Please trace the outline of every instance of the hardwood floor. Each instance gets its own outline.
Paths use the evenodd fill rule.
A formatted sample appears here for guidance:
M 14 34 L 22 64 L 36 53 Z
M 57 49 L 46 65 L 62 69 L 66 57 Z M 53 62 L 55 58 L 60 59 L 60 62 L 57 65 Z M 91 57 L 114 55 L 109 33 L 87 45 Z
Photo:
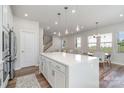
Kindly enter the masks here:
M 122 65 L 112 64 L 110 68 L 110 66 L 106 66 L 105 70 L 103 72 L 103 68 L 101 66 L 100 69 L 100 88 L 124 88 L 124 66 Z
M 38 67 L 34 66 L 32 66 L 30 67 L 23 68 L 21 69 L 16 71 L 16 74 L 14 79 L 9 81 L 7 87 L 8 88 L 15 88 L 16 86 L 16 82 L 18 77 L 21 77 L 26 75 L 35 73 L 37 79 L 39 83 L 42 88 L 50 88 L 51 87 L 49 83 L 47 81 L 42 74 L 39 74 Z
M 124 88 L 124 66 L 120 65 L 112 64 L 111 67 L 106 65 L 107 66 L 103 69 L 100 65 L 100 72 L 99 70 L 100 74 L 99 72 L 100 78 L 100 88 Z M 39 74 L 38 69 L 38 67 L 32 66 L 30 67 L 23 68 L 21 69 L 16 71 L 16 75 L 14 79 L 9 81 L 7 87 L 8 88 L 15 88 L 16 86 L 16 82 L 18 77 L 20 77 L 30 74 L 35 73 L 37 79 L 39 83 L 42 88 L 49 88 L 51 87 L 49 83 L 47 81 L 42 74 Z

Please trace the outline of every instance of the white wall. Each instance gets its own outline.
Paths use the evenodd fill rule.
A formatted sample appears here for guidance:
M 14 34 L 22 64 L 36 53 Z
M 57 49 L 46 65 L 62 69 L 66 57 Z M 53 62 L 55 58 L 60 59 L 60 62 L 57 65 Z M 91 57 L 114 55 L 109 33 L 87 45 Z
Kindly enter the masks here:
M 74 50 L 75 46 L 74 47 L 75 44 L 71 42 L 74 42 L 75 41 L 75 37 L 77 36 L 81 36 L 82 38 L 82 46 L 80 50 L 84 52 L 84 53 L 87 52 L 88 52 L 87 45 L 87 36 L 90 35 L 97 34 L 98 33 L 102 34 L 103 33 L 112 33 L 113 35 L 113 63 L 122 64 L 124 64 L 124 60 L 123 56 L 124 58 L 124 53 L 118 53 L 118 51 L 117 47 L 118 49 L 117 44 L 117 33 L 120 31 L 124 31 L 124 23 L 120 23 L 120 24 L 111 25 L 100 28 L 98 28 L 97 32 L 96 29 L 91 30 L 87 31 L 83 31 L 75 35 L 72 35 L 63 37 L 63 40 L 64 38 L 67 42 L 66 48 L 73 48 Z
M 20 69 L 20 65 L 21 67 L 20 62 L 20 31 L 31 31 L 32 33 L 32 30 L 35 34 L 35 46 L 36 44 L 35 51 L 35 61 L 37 66 L 38 64 L 39 59 L 38 61 L 39 57 L 39 23 L 35 21 L 28 20 L 24 19 L 14 16 L 14 31 L 16 32 L 17 38 L 17 61 L 15 65 L 16 69 Z

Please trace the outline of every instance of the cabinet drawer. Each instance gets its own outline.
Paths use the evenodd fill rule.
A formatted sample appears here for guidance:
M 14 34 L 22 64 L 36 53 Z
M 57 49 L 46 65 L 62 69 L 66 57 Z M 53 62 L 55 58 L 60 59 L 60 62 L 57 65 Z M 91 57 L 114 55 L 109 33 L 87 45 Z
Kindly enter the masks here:
M 62 72 L 65 72 L 65 66 L 61 64 L 57 63 L 55 63 L 55 67 L 57 71 L 58 70 Z

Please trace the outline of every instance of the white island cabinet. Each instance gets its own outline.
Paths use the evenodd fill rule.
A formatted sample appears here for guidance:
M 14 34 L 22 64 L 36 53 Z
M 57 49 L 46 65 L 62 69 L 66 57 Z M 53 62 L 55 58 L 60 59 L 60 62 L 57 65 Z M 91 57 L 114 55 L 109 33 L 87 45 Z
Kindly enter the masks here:
M 42 73 L 48 81 L 53 88 L 95 88 L 99 87 L 99 63 L 98 58 L 94 57 L 87 56 L 83 55 L 73 54 L 59 52 L 56 52 L 52 53 L 42 53 L 40 57 L 40 63 L 39 67 L 40 73 Z

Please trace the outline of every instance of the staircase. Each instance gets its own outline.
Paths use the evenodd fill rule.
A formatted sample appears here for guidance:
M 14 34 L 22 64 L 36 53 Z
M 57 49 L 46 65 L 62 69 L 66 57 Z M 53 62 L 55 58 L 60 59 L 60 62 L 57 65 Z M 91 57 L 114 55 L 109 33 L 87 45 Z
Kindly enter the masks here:
M 44 45 L 44 50 L 43 48 L 44 51 L 42 52 L 46 52 L 52 45 L 52 39 L 51 41 Z

